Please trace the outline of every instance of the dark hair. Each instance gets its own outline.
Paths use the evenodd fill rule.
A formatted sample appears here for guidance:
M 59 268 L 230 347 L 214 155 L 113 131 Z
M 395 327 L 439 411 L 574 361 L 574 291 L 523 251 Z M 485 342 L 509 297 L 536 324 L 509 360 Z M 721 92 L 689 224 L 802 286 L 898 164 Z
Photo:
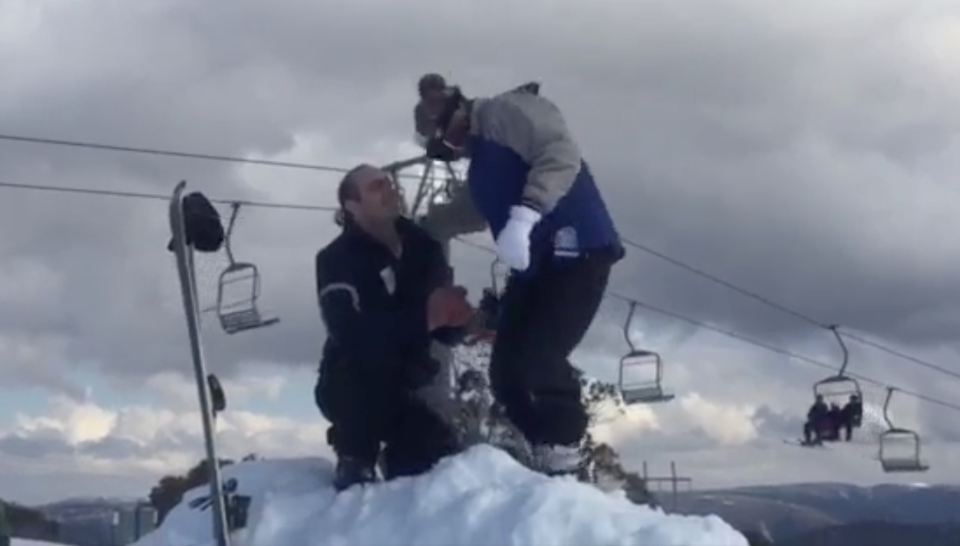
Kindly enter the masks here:
M 441 90 L 445 89 L 447 86 L 445 79 L 440 74 L 432 73 L 428 73 L 421 77 L 418 82 L 418 92 L 421 99 L 428 91 Z
M 359 189 L 356 184 L 356 176 L 362 169 L 372 167 L 367 164 L 360 164 L 346 172 L 338 185 L 337 192 L 337 196 L 339 207 L 335 214 L 334 219 L 335 223 L 340 226 L 344 226 L 350 218 L 350 213 L 346 210 L 345 203 L 348 201 L 360 201 L 360 195 Z

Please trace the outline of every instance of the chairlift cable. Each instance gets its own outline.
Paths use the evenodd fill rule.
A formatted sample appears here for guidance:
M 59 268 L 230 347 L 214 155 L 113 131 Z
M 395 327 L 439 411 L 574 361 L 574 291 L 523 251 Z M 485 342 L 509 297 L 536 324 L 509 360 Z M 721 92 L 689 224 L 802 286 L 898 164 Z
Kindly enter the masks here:
M 112 197 L 151 200 L 169 201 L 169 196 L 151 193 L 100 189 L 50 185 L 0 182 L 0 188 L 80 194 L 104 197 Z M 309 211 L 334 212 L 340 209 L 336 206 L 310 205 L 263 201 L 254 201 L 223 199 L 209 199 L 212 203 L 231 205 L 238 203 L 245 206 L 263 208 Z
M 673 318 L 700 328 L 714 332 L 759 348 L 815 366 L 831 370 L 837 369 L 834 365 L 755 339 L 735 331 L 722 328 L 685 316 L 675 312 L 638 301 L 638 305 L 652 312 Z M 897 387 L 898 391 L 905 395 L 910 396 L 929 403 L 937 405 L 956 411 L 960 411 L 960 404 L 952 403 L 917 392 Z M 888 384 L 876 379 L 859 374 L 850 373 L 849 376 L 879 387 L 887 387 Z M 609 290 L 606 296 L 628 302 L 637 301 L 629 297 Z
M 649 311 L 687 323 L 693 326 L 725 336 L 770 352 L 785 356 L 810 365 L 834 371 L 838 369 L 834 365 L 755 339 L 735 331 L 718 327 L 696 319 L 662 308 L 651 305 L 612 290 L 607 290 L 606 297 L 624 302 L 628 304 L 634 304 Z M 916 398 L 925 402 L 960 412 L 960 404 L 952 403 L 914 391 L 894 387 L 902 394 Z M 492 254 L 496 253 L 494 249 L 458 236 L 456 240 L 466 246 Z M 887 387 L 887 383 L 863 375 L 850 373 L 846 375 L 876 386 Z
M 766 297 L 751 291 L 690 264 L 656 250 L 648 246 L 625 238 L 621 238 L 622 243 L 696 275 L 787 315 L 791 316 L 818 328 L 830 329 L 831 325 L 827 324 Z M 949 376 L 956 379 L 960 379 L 960 373 L 947 368 L 902 352 L 848 332 L 842 334 L 847 338 L 898 358 L 909 361 L 915 364 Z
M 330 165 L 281 161 L 249 158 L 238 156 L 192 152 L 144 147 L 138 147 L 73 140 L 36 137 L 10 134 L 0 134 L 0 141 L 5 141 L 106 151 L 146 155 L 181 158 L 218 162 L 255 165 L 277 168 L 284 168 L 346 174 L 351 169 Z M 418 175 L 403 175 L 402 178 L 419 179 Z
M 605 296 L 629 303 L 633 302 L 649 311 L 673 318 L 771 352 L 826 369 L 835 370 L 834 366 L 749 337 L 734 331 L 723 329 L 689 317 L 644 303 L 624 295 L 608 290 Z M 0 188 L 80 194 L 101 197 L 111 197 L 168 201 L 170 197 L 160 194 L 48 185 L 0 182 Z M 293 210 L 333 212 L 340 209 L 335 206 L 307 205 L 262 201 L 241 201 L 244 205 L 252 207 Z M 960 411 L 960 405 L 948 402 L 913 391 L 897 388 L 902 394 L 956 411 Z M 496 252 L 483 245 L 462 237 L 456 237 L 455 240 L 463 245 L 490 253 Z M 874 385 L 885 387 L 886 383 L 858 374 L 849 375 Z M 211 202 L 230 205 L 238 200 L 210 199 Z M 913 363 L 924 366 L 939 369 L 934 365 L 918 359 Z M 859 341 L 861 340 L 844 332 L 845 337 Z M 944 373 L 953 374 L 954 372 L 942 369 Z M 0 140 L 4 140 L 4 135 L 0 135 Z
M 0 141 L 4 141 L 138 154 L 256 165 L 278 168 L 286 168 L 337 173 L 346 173 L 350 169 L 329 165 L 254 159 L 235 156 L 117 145 L 74 140 L 46 138 L 12 134 L 0 134 Z M 712 282 L 787 315 L 791 316 L 818 328 L 829 328 L 827 324 L 778 302 L 726 280 L 705 270 L 673 257 L 644 244 L 629 239 L 621 238 L 624 244 Z M 846 337 L 892 356 L 938 372 L 960 380 L 960 373 L 945 367 L 905 353 L 871 340 L 845 332 Z M 307 210 L 328 210 L 308 206 L 256 204 L 252 206 L 270 206 L 276 208 Z M 420 180 L 421 175 L 401 175 L 402 178 Z M 0 184 L 0 187 L 13 187 L 17 185 Z M 119 192 L 106 194 L 119 196 Z M 150 195 L 151 199 L 160 197 Z M 58 191 L 70 191 L 65 189 Z

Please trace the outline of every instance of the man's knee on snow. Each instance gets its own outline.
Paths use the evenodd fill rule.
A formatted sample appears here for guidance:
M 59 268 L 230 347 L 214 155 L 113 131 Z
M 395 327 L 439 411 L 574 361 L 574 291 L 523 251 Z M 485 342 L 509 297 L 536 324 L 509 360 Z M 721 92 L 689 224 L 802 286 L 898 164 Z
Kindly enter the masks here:
M 403 414 L 392 435 L 386 440 L 383 454 L 382 471 L 385 479 L 421 474 L 429 470 L 441 459 L 460 451 L 461 446 L 455 429 L 425 406 L 415 403 L 401 410 Z

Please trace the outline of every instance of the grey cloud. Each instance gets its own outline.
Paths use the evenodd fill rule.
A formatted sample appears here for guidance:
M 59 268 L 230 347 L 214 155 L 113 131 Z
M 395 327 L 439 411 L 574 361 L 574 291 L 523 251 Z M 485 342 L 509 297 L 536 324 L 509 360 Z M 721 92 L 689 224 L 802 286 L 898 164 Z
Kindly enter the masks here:
M 535 77 L 564 108 L 601 182 L 624 235 L 756 291 L 806 314 L 906 346 L 911 353 L 941 357 L 957 370 L 954 334 L 960 322 L 955 238 L 943 235 L 956 226 L 950 152 L 960 126 L 955 84 L 936 72 L 906 27 L 916 3 L 875 1 L 850 20 L 840 13 L 792 12 L 761 2 L 702 2 L 692 21 L 664 3 L 588 9 L 576 4 L 558 3 L 553 33 L 534 19 L 533 9 L 512 3 L 472 7 L 440 2 L 352 4 L 283 2 L 232 2 L 228 11 L 207 3 L 170 2 L 151 14 L 125 5 L 55 11 L 0 64 L 9 86 L 0 97 L 0 132 L 225 154 L 276 154 L 310 144 L 307 161 L 348 166 L 354 160 L 388 161 L 409 138 L 413 80 L 428 69 L 447 72 L 470 93 L 488 93 Z M 189 370 L 182 320 L 162 204 L 6 190 L 0 204 L 2 271 L 19 259 L 49 268 L 47 295 L 0 311 L 0 336 L 24 330 L 62 339 L 64 353 L 79 361 L 97 362 L 110 374 L 137 378 L 159 369 Z M 211 367 L 230 374 L 240 361 L 272 361 L 313 367 L 324 339 L 313 297 L 312 254 L 335 233 L 328 214 L 258 209 L 245 212 L 237 251 L 263 267 L 265 307 L 279 312 L 283 322 L 267 330 L 230 338 L 217 332 L 212 316 L 205 317 Z M 2 142 L 0 146 L 0 180 L 167 193 L 179 178 L 216 197 L 331 204 L 334 175 Z M 679 390 L 700 390 L 734 400 L 749 395 L 802 412 L 821 371 L 742 347 L 668 318 L 641 312 L 649 338 L 673 363 L 667 374 Z M 613 290 L 831 362 L 837 359 L 828 334 L 632 249 L 616 269 Z M 857 370 L 948 399 L 955 396 L 956 385 L 903 363 L 860 352 Z M 616 329 L 627 309 L 621 301 L 607 304 L 583 351 L 606 354 L 593 365 L 601 375 L 612 373 L 623 344 Z M 487 282 L 485 254 L 454 245 L 459 278 L 475 289 Z M 204 257 L 202 282 L 208 303 L 217 260 Z M 941 409 L 918 410 L 922 422 L 943 418 Z M 508 21 L 488 17 L 502 9 L 513 14 Z M 939 423 L 930 429 L 944 435 L 951 426 Z
M 72 447 L 67 444 L 62 437 L 46 435 L 33 435 L 29 436 L 17 435 L 8 435 L 0 438 L 0 451 L 10 455 L 21 457 L 40 457 L 48 455 L 67 455 L 73 452 Z
M 767 406 L 761 406 L 756 412 L 753 417 L 753 422 L 760 434 L 765 437 L 772 438 L 780 437 L 786 439 L 790 439 L 799 437 L 805 420 L 805 412 L 798 411 L 794 414 L 786 415 L 773 410 Z

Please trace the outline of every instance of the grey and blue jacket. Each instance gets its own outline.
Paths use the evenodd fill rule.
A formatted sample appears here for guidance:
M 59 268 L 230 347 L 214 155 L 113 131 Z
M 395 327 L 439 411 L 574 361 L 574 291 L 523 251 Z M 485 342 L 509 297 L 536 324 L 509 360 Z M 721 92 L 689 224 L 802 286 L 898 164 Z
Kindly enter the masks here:
M 524 205 L 544 215 L 531 234 L 531 267 L 526 272 L 533 272 L 547 252 L 559 259 L 572 258 L 591 251 L 610 249 L 622 256 L 622 248 L 616 227 L 592 175 L 557 106 L 546 98 L 535 94 L 512 91 L 484 99 L 475 99 L 472 106 L 467 184 L 475 207 L 486 220 L 495 239 L 507 223 L 512 205 Z

